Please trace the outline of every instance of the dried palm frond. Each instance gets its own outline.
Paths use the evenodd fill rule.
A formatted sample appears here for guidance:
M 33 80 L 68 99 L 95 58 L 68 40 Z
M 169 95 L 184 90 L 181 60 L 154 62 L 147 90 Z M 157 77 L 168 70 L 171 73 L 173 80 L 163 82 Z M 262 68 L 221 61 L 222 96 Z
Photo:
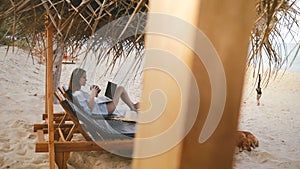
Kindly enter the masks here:
M 249 53 L 248 60 L 248 66 L 253 66 L 257 69 L 254 69 L 253 76 L 258 76 L 258 74 L 265 74 L 264 78 L 265 82 L 264 84 L 267 85 L 271 76 L 277 74 L 278 70 L 282 68 L 286 68 L 291 65 L 295 58 L 298 54 L 300 47 L 300 40 L 293 37 L 299 36 L 300 28 L 299 21 L 300 23 L 300 12 L 299 8 L 296 3 L 298 1 L 294 0 L 290 1 L 286 0 L 259 0 L 256 4 L 257 18 L 251 34 L 250 45 L 251 48 Z M 289 45 L 293 45 L 292 49 L 287 47 L 287 43 Z
M 135 30 L 143 30 L 145 26 L 145 17 L 136 17 L 134 22 L 138 22 L 140 24 L 134 23 L 130 19 L 138 13 L 146 14 L 148 9 L 147 4 L 147 0 L 26 0 L 22 1 L 2 0 L 0 7 L 0 27 L 4 21 L 8 28 L 8 31 L 13 40 L 16 39 L 25 39 L 28 43 L 31 52 L 36 48 L 44 50 L 45 48 L 45 18 L 46 16 L 54 28 L 54 37 L 57 43 L 62 43 L 65 51 L 71 51 L 70 56 L 78 55 L 81 47 L 86 45 L 87 41 L 91 41 L 91 36 L 96 34 L 99 29 L 117 19 L 122 18 L 123 21 L 115 22 L 115 25 L 110 24 L 111 27 L 105 32 L 101 31 L 101 35 L 97 35 L 101 39 L 93 42 L 93 48 L 88 48 L 88 50 L 94 50 L 103 44 L 110 45 L 108 52 L 112 52 L 117 58 L 131 51 L 139 51 L 143 50 L 143 37 L 139 35 L 143 32 Z M 125 31 L 135 31 L 127 37 L 121 37 Z M 100 59 L 108 53 L 101 53 Z
M 6 33 L 7 37 L 12 37 L 12 44 L 16 40 L 22 39 L 28 42 L 29 48 L 33 53 L 37 48 L 45 50 L 45 16 L 47 16 L 55 30 L 55 36 L 56 43 L 62 43 L 65 51 L 70 51 L 71 56 L 78 55 L 82 47 L 86 47 L 86 57 L 89 51 L 98 51 L 96 56 L 99 62 L 104 61 L 109 53 L 115 57 L 111 60 L 111 67 L 114 67 L 114 63 L 119 58 L 128 56 L 130 52 L 135 52 L 141 59 L 144 49 L 144 36 L 143 31 L 145 26 L 146 14 L 148 10 L 148 0 L 25 0 L 21 1 L 13 0 L 2 0 L 0 4 L 0 26 L 8 28 Z M 294 52 L 292 52 L 284 45 L 288 42 L 286 36 L 293 37 L 299 33 L 299 8 L 296 3 L 296 0 L 257 0 L 256 7 L 257 15 L 254 27 L 250 36 L 250 49 L 248 59 L 248 66 L 253 66 L 256 68 L 253 75 L 266 74 L 265 79 L 266 85 L 271 76 L 277 72 L 277 70 L 292 63 L 300 48 L 299 44 L 299 39 L 291 39 L 295 44 Z

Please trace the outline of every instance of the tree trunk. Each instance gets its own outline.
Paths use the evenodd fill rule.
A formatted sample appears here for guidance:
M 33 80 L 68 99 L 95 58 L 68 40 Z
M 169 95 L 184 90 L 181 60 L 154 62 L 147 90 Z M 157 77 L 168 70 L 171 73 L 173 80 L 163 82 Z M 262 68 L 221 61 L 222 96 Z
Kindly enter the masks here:
M 62 62 L 64 51 L 63 43 L 59 40 L 57 43 L 56 48 L 54 51 L 53 66 L 53 91 L 56 91 L 60 83 L 60 80 L 62 68 Z M 58 102 L 58 101 L 55 96 L 54 99 L 54 103 L 57 104 Z

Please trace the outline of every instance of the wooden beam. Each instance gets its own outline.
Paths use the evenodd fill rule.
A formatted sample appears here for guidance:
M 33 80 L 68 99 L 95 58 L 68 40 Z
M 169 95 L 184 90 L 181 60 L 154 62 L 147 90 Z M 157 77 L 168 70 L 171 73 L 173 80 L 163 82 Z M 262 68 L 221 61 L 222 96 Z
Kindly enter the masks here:
M 37 133 L 38 138 L 38 142 L 44 142 L 45 141 L 44 134 L 43 130 L 38 130 Z
M 55 155 L 55 161 L 59 169 L 67 169 L 67 162 L 70 156 L 70 152 L 62 152 L 60 153 L 56 152 Z
M 233 159 L 235 147 L 235 137 L 237 128 L 244 81 L 244 77 L 248 51 L 250 32 L 253 26 L 255 13 L 255 1 L 248 1 L 230 0 L 226 1 L 208 0 L 202 2 L 199 8 L 199 19 L 196 26 L 203 31 L 210 40 L 218 53 L 222 65 L 226 80 L 226 91 L 224 107 L 219 121 L 213 119 L 215 118 L 210 115 L 214 112 L 210 112 L 211 107 L 210 104 L 222 104 L 222 101 L 213 101 L 213 91 L 217 91 L 216 87 L 222 87 L 209 82 L 212 77 L 207 73 L 202 64 L 195 60 L 192 67 L 193 72 L 197 72 L 196 75 L 200 93 L 200 107 L 197 119 L 195 124 L 183 141 L 183 145 L 181 161 L 182 161 L 180 168 L 195 168 L 200 165 L 203 168 L 232 168 L 233 164 Z M 215 127 L 212 133 L 206 137 L 200 137 L 205 134 L 205 130 L 212 126 Z M 214 122 L 218 122 L 215 126 Z M 215 71 L 218 69 L 212 69 Z
M 136 169 L 142 168 L 147 169 L 153 168 L 153 164 L 155 164 L 155 168 L 168 169 L 173 169 L 180 168 L 180 162 L 182 147 L 182 143 L 177 141 L 179 138 L 184 127 L 183 125 L 178 126 L 177 132 L 172 134 L 166 138 L 151 141 L 151 137 L 162 135 L 173 126 L 174 122 L 178 117 L 181 103 L 181 93 L 177 81 L 172 74 L 168 74 L 170 71 L 165 71 L 163 66 L 169 67 L 173 67 L 179 71 L 181 67 L 178 67 L 171 62 L 172 60 L 166 60 L 165 58 L 171 56 L 168 54 L 173 54 L 173 59 L 192 68 L 194 53 L 184 45 L 177 42 L 173 39 L 166 36 L 159 36 L 159 34 L 146 34 L 146 45 L 146 49 L 145 68 L 160 62 L 163 68 L 155 69 L 151 69 L 144 71 L 143 89 L 141 105 L 141 114 L 158 114 L 159 116 L 153 121 L 142 124 L 138 122 L 136 137 L 148 140 L 150 142 L 137 141 L 135 142 L 134 151 L 134 156 L 137 157 L 133 161 L 133 168 Z M 150 13 L 162 13 L 161 17 L 157 15 L 150 15 L 148 23 L 149 29 L 151 29 L 156 26 L 170 30 L 170 32 L 181 25 L 170 25 L 173 20 L 161 20 L 164 16 L 162 15 L 174 16 L 173 21 L 177 19 L 186 21 L 194 26 L 197 20 L 198 8 L 201 1 L 189 1 L 189 2 L 178 0 L 166 0 L 162 1 L 154 0 L 150 2 Z M 149 94 L 155 89 L 162 90 L 165 96 L 165 100 L 160 100 L 161 103 L 154 105 L 152 109 L 148 103 Z M 187 32 L 187 30 L 179 30 L 188 40 L 193 41 L 194 36 L 194 32 Z M 145 152 L 150 152 L 167 144 L 170 144 L 171 148 L 152 153 L 145 154 Z M 190 86 L 188 79 L 188 77 L 178 82 L 183 83 L 186 88 Z M 164 109 L 159 109 L 158 107 L 163 105 L 164 101 L 166 102 Z M 151 51 L 157 52 L 154 50 L 156 50 L 162 53 L 150 54 Z M 164 97 L 153 98 L 152 102 L 159 99 Z M 143 112 L 145 110 L 149 110 L 151 111 Z
M 44 123 L 45 124 L 34 124 L 34 132 L 36 132 L 38 130 L 43 130 L 45 135 L 46 134 L 48 133 L 48 124 Z M 68 123 L 64 123 L 66 124 L 63 124 L 59 127 L 64 128 L 70 128 L 75 124 Z M 54 128 L 57 128 L 58 126 L 58 124 L 54 124 Z
M 253 25 L 255 7 L 253 1 L 230 0 L 226 1 L 211 0 L 197 1 L 165 0 L 151 0 L 150 5 L 148 29 L 152 33 L 146 34 L 145 40 L 146 47 L 145 68 L 155 68 L 144 71 L 140 119 L 144 120 L 144 123 L 138 123 L 136 137 L 142 139 L 135 141 L 134 152 L 133 169 L 151 169 L 155 163 L 156 168 L 167 169 L 185 169 L 232 168 L 235 136 L 238 122 L 239 109 L 241 100 L 244 75 L 250 32 Z M 173 64 L 177 59 L 191 70 L 193 77 L 186 76 L 182 79 L 173 79 L 184 74 L 184 70 Z M 155 89 L 160 89 L 165 95 L 153 99 L 149 104 L 149 94 L 154 93 Z M 164 145 L 172 145 L 170 149 L 159 152 L 152 151 L 159 145 L 160 149 Z M 178 125 L 174 133 L 170 132 L 178 119 L 186 120 Z M 194 105 L 199 105 L 196 110 L 198 116 L 191 116 Z M 190 123 L 193 125 L 186 136 L 183 132 Z M 154 29 L 158 26 L 158 30 L 167 30 L 167 32 L 155 34 Z M 175 72 L 165 71 L 161 68 L 170 69 L 176 67 Z M 197 84 L 196 88 L 191 87 L 194 79 Z M 166 139 L 156 139 L 170 133 Z M 166 60 L 170 55 L 174 57 L 174 60 Z M 142 117 L 152 117 L 148 122 Z M 220 98 L 214 96 L 226 92 Z M 181 136 L 185 136 L 180 142 L 176 142 Z M 202 35 L 200 39 L 206 42 L 199 41 L 198 33 Z M 216 104 L 216 111 L 210 112 Z M 199 90 L 199 98 L 194 96 Z M 184 27 L 186 22 L 192 26 Z M 201 49 L 199 56 L 196 49 Z M 160 101 L 155 106 L 155 99 Z M 179 33 L 180 38 L 173 35 Z M 163 65 L 159 69 L 154 66 Z M 192 96 L 184 99 L 185 95 Z M 219 83 L 213 79 L 220 79 Z M 163 14 L 174 17 L 165 17 Z M 152 116 L 157 114 L 157 119 Z M 158 14 L 162 17 L 154 16 Z M 165 100 L 159 99 L 165 97 Z
M 55 161 L 54 144 L 54 135 L 53 116 L 53 26 L 48 19 L 46 22 L 47 42 L 47 48 L 46 67 L 46 112 L 48 115 L 48 128 L 49 138 L 48 136 L 49 142 L 48 141 L 49 150 L 49 167 L 50 169 L 54 169 L 55 165 Z
M 64 135 L 61 129 L 62 128 L 58 128 L 58 130 L 60 137 L 64 143 L 65 142 L 66 142 L 65 136 Z
M 53 117 L 61 117 L 65 115 L 65 113 L 55 113 L 54 112 Z M 42 113 L 42 118 L 44 121 L 47 117 L 48 119 L 48 114 L 44 113 L 43 115 Z
M 55 148 L 55 152 L 69 152 L 86 151 L 99 151 L 103 149 L 96 144 L 97 143 L 91 142 L 55 142 L 54 144 Z M 49 148 L 48 147 L 48 142 L 38 142 L 37 144 L 36 142 L 35 152 L 48 152 Z
M 103 148 L 98 145 L 98 144 L 105 145 L 105 147 L 110 149 L 111 150 L 131 150 L 133 147 L 133 140 L 116 140 L 114 141 L 105 141 L 96 143 L 91 141 L 65 142 L 54 142 L 55 151 L 56 153 L 65 152 L 69 152 L 88 151 L 99 151 L 104 150 Z M 36 147 L 35 151 L 38 152 L 48 152 L 48 142 L 38 142 L 37 144 L 36 142 Z

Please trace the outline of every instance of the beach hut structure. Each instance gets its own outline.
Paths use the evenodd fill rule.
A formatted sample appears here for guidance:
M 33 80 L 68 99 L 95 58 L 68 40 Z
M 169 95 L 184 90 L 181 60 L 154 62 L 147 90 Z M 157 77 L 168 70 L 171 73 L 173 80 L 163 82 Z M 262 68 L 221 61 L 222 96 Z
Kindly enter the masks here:
M 55 147 L 55 129 L 53 109 L 53 94 L 56 89 L 53 85 L 53 68 L 59 70 L 63 52 L 70 46 L 79 50 L 98 29 L 110 22 L 124 16 L 128 16 L 127 22 L 116 25 L 103 34 L 102 40 L 106 42 L 113 41 L 109 51 L 99 54 L 99 62 L 109 52 L 114 53 L 115 59 L 128 56 L 125 48 L 130 51 L 143 51 L 145 46 L 149 49 L 154 48 L 167 53 L 157 53 L 167 57 L 170 52 L 176 57 L 174 64 L 181 63 L 191 71 L 194 79 L 189 78 L 177 82 L 181 85 L 177 85 L 170 76 L 165 76 L 154 70 L 145 71 L 143 98 L 144 101 L 153 87 L 165 87 L 164 83 L 169 85 L 164 92 L 183 90 L 195 97 L 180 99 L 182 93 L 175 92 L 168 97 L 167 104 L 158 121 L 152 123 L 138 124 L 137 137 L 134 147 L 134 153 L 133 168 L 150 168 L 155 163 L 161 168 L 215 168 L 231 168 L 234 145 L 234 134 L 237 125 L 245 65 L 248 60 L 248 65 L 255 64 L 260 68 L 261 51 L 266 50 L 270 63 L 275 64 L 275 68 L 282 66 L 285 61 L 277 52 L 276 46 L 272 46 L 272 31 L 277 31 L 276 26 L 278 12 L 299 14 L 299 10 L 294 10 L 295 2 L 272 0 L 268 1 L 246 2 L 235 0 L 220 2 L 214 0 L 185 2 L 177 0 L 154 1 L 140 0 L 56 0 L 38 0 L 12 1 L 4 0 L 0 6 L 0 24 L 8 25 L 7 34 L 17 38 L 28 40 L 31 51 L 36 48 L 41 47 L 46 55 L 47 72 L 46 87 L 46 105 L 48 137 L 49 167 L 54 168 L 55 158 L 59 158 L 65 164 L 58 166 L 64 169 L 68 154 L 55 154 L 64 148 Z M 165 32 L 165 34 L 177 38 L 175 30 L 185 33 L 181 42 L 170 38 L 151 34 L 144 37 L 144 33 L 133 35 L 118 41 L 118 37 L 127 30 L 144 30 L 145 25 L 138 22 L 133 29 L 129 29 L 128 24 L 137 13 L 162 13 L 161 17 L 149 14 L 149 29 L 158 34 L 166 29 L 172 33 Z M 173 146 L 162 152 L 153 152 L 146 148 L 157 147 L 158 142 L 143 142 L 141 138 L 147 138 L 162 132 L 176 122 L 177 117 L 184 118 L 177 126 L 183 139 L 179 139 L 177 135 L 167 135 L 167 140 L 176 140 Z M 205 61 L 205 53 L 198 53 L 198 44 L 207 45 L 211 50 L 209 54 L 217 55 L 216 62 L 212 63 Z M 146 66 L 156 65 L 157 58 L 153 59 L 151 51 L 146 56 Z M 197 105 L 195 118 L 191 119 L 188 113 L 194 110 L 192 105 Z M 219 114 L 211 113 L 211 105 L 216 103 Z M 253 51 L 247 59 L 249 36 Z M 187 133 L 183 132 L 188 122 L 193 122 Z M 200 33 L 196 30 L 201 30 L 200 38 L 204 38 L 206 43 L 196 41 Z M 142 111 L 148 107 L 147 103 L 142 101 Z M 209 66 L 216 66 L 217 74 L 212 71 Z M 90 149 L 99 150 L 99 147 L 87 145 Z M 160 63 L 171 63 L 162 57 Z M 181 30 L 176 28 L 186 25 L 188 29 Z M 216 92 L 221 94 L 221 100 L 212 100 L 218 98 Z M 155 114 L 155 110 L 144 113 L 147 114 Z M 298 20 L 294 20 L 287 25 L 292 25 Z M 199 92 L 199 97 L 195 96 L 192 94 Z M 143 22 L 145 18 L 141 17 L 139 21 Z M 196 89 L 190 86 L 198 84 Z M 225 84 L 225 86 L 216 86 L 216 84 Z M 76 56 L 75 50 L 70 54 Z M 55 50 L 60 52 L 53 55 Z M 181 25 L 174 25 L 178 21 Z M 16 38 L 12 38 L 13 44 Z M 259 69 L 257 73 L 263 71 Z M 177 110 L 182 107 L 182 111 Z
M 57 87 L 53 85 L 54 75 L 60 69 L 63 51 L 66 51 L 68 46 L 72 48 L 70 55 L 75 57 L 80 48 L 89 38 L 93 34 L 101 27 L 114 20 L 124 16 L 129 17 L 138 12 L 143 13 L 147 12 L 147 1 L 134 1 L 128 0 L 118 1 L 83 1 L 79 0 L 65 1 L 47 1 L 23 1 L 15 2 L 9 1 L 1 2 L 1 24 L 14 25 L 7 30 L 9 35 L 12 31 L 13 36 L 24 39 L 28 41 L 32 53 L 34 49 L 42 49 L 42 52 L 45 54 L 47 70 L 46 75 L 46 103 L 45 107 L 46 113 L 47 131 L 43 130 L 38 131 L 39 138 L 43 138 L 43 132 L 48 133 L 48 147 L 44 144 L 36 144 L 42 149 L 39 151 L 49 151 L 49 156 L 50 168 L 54 168 L 55 160 L 60 168 L 66 168 L 66 162 L 70 151 L 83 151 L 100 150 L 101 148 L 92 142 L 82 143 L 78 144 L 70 142 L 64 145 L 58 144 L 55 140 L 56 126 L 54 119 L 57 115 L 53 113 L 53 94 Z M 143 36 L 139 34 L 135 36 L 127 37 L 120 41 L 116 41 L 115 35 L 120 35 L 122 30 L 126 28 L 126 24 L 127 20 L 120 22 L 108 31 L 103 33 L 101 37 L 104 42 L 109 42 L 115 44 L 107 51 L 98 57 L 100 61 L 108 53 L 114 53 L 115 59 L 119 57 L 124 57 L 127 55 L 122 52 L 125 46 L 127 53 L 131 50 L 139 51 L 143 49 Z M 146 25 L 134 26 L 134 29 L 142 29 Z M 43 125 L 36 125 L 36 128 L 43 126 Z M 6 20 L 2 19 L 5 15 Z M 32 20 L 32 15 L 35 18 Z M 38 140 L 43 142 L 45 140 Z

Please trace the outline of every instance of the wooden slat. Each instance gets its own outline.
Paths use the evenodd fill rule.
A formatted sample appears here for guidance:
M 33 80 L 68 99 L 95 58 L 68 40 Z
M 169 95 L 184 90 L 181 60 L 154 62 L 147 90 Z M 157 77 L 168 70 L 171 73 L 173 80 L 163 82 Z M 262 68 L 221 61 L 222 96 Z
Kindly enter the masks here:
M 80 130 L 79 129 L 80 125 L 79 128 L 77 125 L 73 125 L 73 126 L 70 130 L 66 138 L 66 140 L 70 141 L 73 137 L 73 133 L 74 134 L 76 129 Z M 84 132 L 85 134 L 85 131 L 83 131 L 80 133 Z
M 95 142 L 89 141 L 83 141 L 81 142 L 54 142 L 55 152 L 69 152 L 88 151 L 99 151 L 104 149 L 100 147 Z M 129 150 L 133 148 L 133 140 L 118 140 L 114 141 L 109 141 L 101 142 L 101 144 L 105 144 L 105 147 L 114 150 Z M 48 142 L 38 142 L 37 144 L 36 142 L 36 147 L 35 151 L 38 152 L 48 152 Z
M 58 130 L 60 137 L 63 142 L 66 142 L 64 135 L 61 129 L 62 128 L 58 128 Z
M 44 123 L 42 124 L 34 124 L 34 132 L 35 132 L 40 129 L 42 129 L 47 130 L 48 126 L 48 124 Z M 64 128 L 70 128 L 74 125 L 73 124 L 67 123 L 63 124 L 59 127 Z M 58 126 L 58 124 L 54 124 L 54 128 L 57 128 Z M 49 132 L 47 131 L 43 133 L 45 133 L 45 134 Z
M 64 115 L 66 113 L 55 113 L 54 112 L 53 117 L 60 117 Z M 44 121 L 47 117 L 48 119 L 48 114 L 44 113 L 43 115 L 42 113 L 42 118 Z
M 57 113 L 53 114 L 53 120 L 57 122 L 60 122 L 63 117 L 64 117 L 65 113 Z M 44 120 L 48 119 L 48 115 L 47 114 L 43 114 L 42 117 L 43 121 Z M 64 119 L 67 121 L 68 121 L 72 120 L 69 118 Z
M 73 132 L 74 133 L 77 131 L 79 131 L 86 140 L 90 141 L 92 140 L 89 136 L 83 129 L 79 121 L 75 115 L 73 115 L 77 113 L 73 112 L 72 111 L 68 105 L 68 103 L 65 99 L 63 95 L 59 92 L 60 90 L 55 92 L 54 93 L 54 94 L 57 98 L 59 101 L 61 105 L 64 109 L 68 115 L 68 116 L 70 119 L 74 124 L 68 134 L 66 138 L 67 141 L 70 141 L 73 136 Z M 62 90 L 64 89 L 60 89 Z
M 55 161 L 57 165 L 58 168 L 61 169 L 67 169 L 68 167 L 67 162 L 70 156 L 70 152 L 63 152 L 61 153 L 55 152 Z
M 69 96 L 61 85 L 60 87 L 59 85 L 58 89 L 63 96 L 69 100 L 72 101 L 72 98 L 70 97 Z
M 38 142 L 44 142 L 45 140 L 44 134 L 43 130 L 37 130 Z

